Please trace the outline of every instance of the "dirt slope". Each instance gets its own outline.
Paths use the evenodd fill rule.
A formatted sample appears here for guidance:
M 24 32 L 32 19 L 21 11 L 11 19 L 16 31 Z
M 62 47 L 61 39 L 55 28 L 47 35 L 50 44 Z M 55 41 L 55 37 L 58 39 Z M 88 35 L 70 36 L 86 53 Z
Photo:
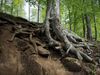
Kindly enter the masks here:
M 61 64 L 59 62 L 47 59 L 48 58 L 44 59 L 41 57 L 37 57 L 36 61 L 33 59 L 31 58 L 33 58 L 32 55 L 27 54 L 25 55 L 23 51 L 23 53 L 20 51 L 19 50 L 16 46 L 16 44 L 17 46 L 16 41 L 11 42 L 7 41 L 11 38 L 12 34 L 10 31 L 11 31 L 11 26 L 9 25 L 3 25 L 5 26 L 0 26 L 0 34 L 1 32 L 0 37 L 0 75 L 33 75 L 29 73 L 27 74 L 28 73 L 23 70 L 27 69 L 28 71 L 32 71 L 30 70 L 34 71 L 34 73 L 34 75 L 44 75 L 40 72 L 43 71 L 42 68 L 43 67 L 46 69 L 49 74 L 50 75 L 66 75 L 65 69 L 60 66 Z M 71 73 L 67 74 L 69 75 Z M 32 63 L 33 61 L 33 65 Z M 33 70 L 37 70 L 35 71 Z M 27 67 L 28 66 L 30 67 Z M 40 73 L 42 74 L 39 74 Z
M 22 24 L 22 21 L 19 23 L 15 25 L 14 24 L 16 23 L 12 23 L 11 20 L 8 21 L 4 19 L 0 20 L 0 75 L 90 75 L 86 73 L 88 72 L 86 72 L 82 70 L 79 72 L 74 72 L 68 71 L 68 69 L 63 65 L 59 59 L 58 53 L 57 55 L 53 50 L 51 51 L 47 49 L 49 48 L 45 48 L 44 40 L 46 43 L 47 39 L 43 37 L 43 35 L 37 33 L 35 33 L 39 31 L 36 31 L 34 34 L 33 41 L 38 42 L 36 43 L 37 47 L 37 48 L 41 46 L 42 48 L 40 49 L 46 49 L 50 52 L 49 56 L 46 55 L 45 57 L 40 55 L 39 53 L 36 53 L 34 45 L 32 42 L 27 41 L 28 38 L 27 35 L 23 35 L 21 34 L 22 37 L 19 38 L 19 36 L 14 38 L 13 42 L 12 40 L 11 42 L 10 40 L 12 37 L 14 33 L 13 31 L 12 33 L 12 28 L 17 25 L 22 25 L 23 27 L 27 27 L 27 24 L 29 24 L 29 22 L 26 22 L 26 19 Z M 100 75 L 99 67 L 98 69 L 97 67 L 97 72 L 98 74 L 96 75 Z M 30 27 L 29 29 L 35 30 L 37 28 L 33 29 Z M 24 39 L 24 40 L 22 39 L 23 37 Z
M 7 25 L 9 24 L 0 26 L 0 75 L 44 75 L 43 70 L 44 68 L 44 72 L 48 74 L 45 75 L 67 75 L 65 74 L 71 75 L 71 73 L 67 71 L 66 72 L 63 66 L 60 62 L 61 61 L 55 61 L 51 59 L 47 58 L 44 58 L 40 56 L 34 57 L 34 55 L 30 55 L 28 52 L 30 51 L 25 52 L 27 53 L 20 51 L 17 47 L 17 42 L 15 41 L 11 42 L 7 41 L 11 38 L 12 35 L 11 30 L 12 25 Z

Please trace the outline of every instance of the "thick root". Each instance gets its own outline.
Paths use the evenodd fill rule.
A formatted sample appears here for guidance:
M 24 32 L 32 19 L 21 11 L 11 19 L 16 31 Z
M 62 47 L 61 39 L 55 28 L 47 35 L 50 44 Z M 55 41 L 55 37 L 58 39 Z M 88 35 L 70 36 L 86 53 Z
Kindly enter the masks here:
M 36 43 L 32 38 L 32 32 L 29 37 L 30 42 L 34 48 L 36 53 L 38 54 L 37 46 Z

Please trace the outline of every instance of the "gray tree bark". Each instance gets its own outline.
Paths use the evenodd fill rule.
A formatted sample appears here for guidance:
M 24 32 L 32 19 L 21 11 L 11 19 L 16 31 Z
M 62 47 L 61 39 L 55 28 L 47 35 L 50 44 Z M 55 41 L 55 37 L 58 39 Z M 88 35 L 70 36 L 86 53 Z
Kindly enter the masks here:
M 87 14 L 85 14 L 85 18 L 87 29 L 87 39 L 91 41 L 92 41 L 92 33 L 90 21 L 90 16 Z
M 84 14 L 82 14 L 82 18 L 83 28 L 83 37 L 86 38 L 86 30 L 85 19 Z
M 97 40 L 97 25 L 96 21 L 95 8 L 95 4 L 94 6 L 95 2 L 96 1 L 92 0 L 91 2 L 92 6 L 91 4 L 92 8 L 93 16 L 94 25 L 95 35 L 95 40 Z
M 28 7 L 29 11 L 29 22 L 30 20 L 30 0 L 29 1 L 29 9 Z
M 38 1 L 38 11 L 37 18 L 37 22 L 39 22 L 40 16 L 40 6 Z
M 3 4 L 3 0 L 1 0 L 0 9 L 1 12 L 2 10 Z

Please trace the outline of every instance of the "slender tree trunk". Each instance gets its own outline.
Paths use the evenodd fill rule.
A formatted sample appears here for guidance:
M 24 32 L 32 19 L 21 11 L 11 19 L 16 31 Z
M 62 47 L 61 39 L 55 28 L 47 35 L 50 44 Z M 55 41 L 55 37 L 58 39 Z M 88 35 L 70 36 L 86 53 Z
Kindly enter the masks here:
M 71 32 L 72 30 L 72 26 L 71 17 L 71 13 L 70 8 L 68 8 L 69 18 L 69 23 Z
M 13 0 L 12 0 L 11 7 L 11 15 L 13 15 Z
M 38 13 L 37 18 L 37 22 L 39 22 L 40 14 L 40 6 L 38 2 Z
M 94 13 L 93 17 L 94 21 L 94 25 L 95 33 L 95 40 L 97 40 L 97 27 L 95 15 Z
M 30 20 L 30 0 L 29 1 L 29 22 Z
M 3 8 L 2 10 L 3 6 L 3 0 L 1 0 L 0 9 L 0 11 L 3 11 Z
M 20 6 L 17 7 L 17 12 L 16 13 L 18 17 L 19 15 L 19 8 Z M 18 0 L 18 4 L 20 1 Z
M 17 7 L 17 16 L 19 16 L 19 9 Z
M 85 14 L 85 18 L 87 29 L 87 39 L 91 41 L 92 41 L 92 33 L 90 21 L 90 16 L 87 14 Z
M 82 17 L 83 29 L 83 37 L 86 38 L 86 30 L 85 27 L 86 29 L 85 22 L 85 18 L 83 14 L 82 13 Z
M 95 40 L 97 40 L 97 28 L 96 19 L 95 12 L 95 8 L 94 4 L 95 4 L 94 0 L 92 0 L 91 3 L 93 15 L 94 26 L 95 34 Z
M 99 9 L 100 7 L 100 0 L 98 0 L 99 4 Z
M 83 10 L 82 8 L 83 14 L 82 12 L 82 17 L 83 29 L 83 37 L 86 38 L 86 28 L 85 15 L 84 15 L 86 12 L 86 8 L 84 7 L 85 1 L 86 0 L 82 0 Z
M 5 0 L 5 3 L 4 3 L 6 6 L 7 0 Z M 6 7 L 4 10 L 5 14 L 6 12 Z
M 74 32 L 76 32 L 76 14 L 77 12 L 75 10 L 74 15 Z

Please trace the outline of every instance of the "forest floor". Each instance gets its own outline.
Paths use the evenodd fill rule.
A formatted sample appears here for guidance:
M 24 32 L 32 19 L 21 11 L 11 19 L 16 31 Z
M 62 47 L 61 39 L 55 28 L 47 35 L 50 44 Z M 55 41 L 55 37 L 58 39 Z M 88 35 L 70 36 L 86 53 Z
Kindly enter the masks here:
M 70 57 L 66 57 L 66 58 L 69 63 L 68 63 L 65 61 L 63 61 L 67 63 L 61 63 L 63 62 L 59 59 L 61 56 L 60 52 L 56 50 L 52 50 L 54 49 L 50 47 L 48 47 L 47 42 L 48 41 L 45 36 L 45 35 L 41 33 L 40 29 L 42 29 L 42 27 L 38 27 L 35 25 L 41 25 L 41 23 L 32 23 L 22 18 L 18 18 L 14 17 L 8 16 L 5 14 L 6 15 L 5 18 L 1 16 L 0 17 L 0 75 L 100 75 L 100 67 L 99 69 L 100 61 L 100 42 L 93 42 L 95 46 L 90 48 L 94 51 L 93 52 L 91 56 L 93 59 L 97 64 L 95 65 L 91 63 L 85 62 L 80 62 L 78 59 Z M 14 36 L 14 35 L 16 28 L 21 27 L 29 29 L 24 31 L 26 32 L 23 32 L 23 30 L 19 31 L 19 29 L 16 33 L 18 34 Z M 72 59 L 70 62 L 67 58 Z M 64 65 L 67 64 L 67 67 Z M 33 26 L 30 25 L 32 24 Z M 32 38 L 31 36 L 32 33 Z M 20 32 L 22 33 L 19 33 Z M 71 62 L 72 61 L 74 62 Z

